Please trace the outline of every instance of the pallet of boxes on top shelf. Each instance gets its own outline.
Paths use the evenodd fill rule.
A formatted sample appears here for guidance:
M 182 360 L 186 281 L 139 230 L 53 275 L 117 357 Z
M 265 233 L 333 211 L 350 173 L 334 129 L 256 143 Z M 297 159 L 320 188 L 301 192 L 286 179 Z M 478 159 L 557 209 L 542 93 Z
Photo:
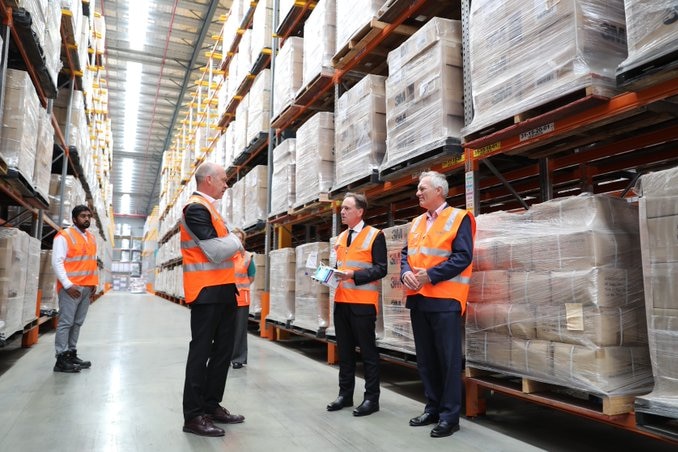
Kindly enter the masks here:
M 460 157 L 462 153 L 460 143 L 463 124 L 463 91 L 461 49 L 461 22 L 452 20 L 433 18 L 399 47 L 388 54 L 389 76 L 386 80 L 386 153 L 379 171 L 382 179 L 396 178 L 407 172 L 453 157 Z
M 557 110 L 562 115 L 582 110 L 606 101 L 616 93 L 615 69 L 626 56 L 627 49 L 623 0 L 569 0 L 552 3 L 530 3 L 515 1 L 507 1 L 498 6 L 489 1 L 472 2 L 470 14 L 470 64 L 474 118 L 463 130 L 465 141 L 469 142 L 515 125 L 546 112 Z M 543 125 L 532 121 L 530 128 Z
M 267 142 L 270 125 L 270 118 L 271 74 L 269 69 L 263 69 L 255 78 L 252 84 L 249 94 L 248 111 L 245 144 L 246 142 L 245 152 L 249 157 L 261 151 Z
M 275 84 L 273 88 L 274 102 L 272 115 L 273 119 L 271 122 L 272 127 L 277 127 L 278 124 L 287 123 L 291 117 L 295 114 L 298 108 L 294 103 L 295 97 L 303 82 L 303 38 L 291 37 L 285 41 L 276 57 L 276 61 L 274 73 L 275 80 Z
M 244 178 L 244 218 L 243 225 L 245 230 L 260 229 L 265 225 L 268 194 L 268 167 L 264 165 L 258 165 L 248 172 Z
M 628 58 L 621 63 L 617 69 L 617 83 L 625 88 L 640 89 L 666 80 L 678 78 L 678 41 L 676 37 L 678 30 L 678 5 L 672 0 L 662 0 L 649 3 L 641 0 L 625 0 L 626 26 L 628 50 Z
M 320 0 L 304 24 L 304 36 L 311 38 L 303 40 L 303 63 L 302 86 L 297 93 L 295 103 L 301 105 L 308 105 L 324 88 L 326 93 L 314 102 L 322 107 L 326 106 L 333 101 L 333 90 L 325 89 L 332 81 L 334 70 L 332 66 L 332 58 L 335 52 L 336 42 L 336 0 Z
M 256 75 L 270 63 L 271 51 L 272 22 L 273 18 L 273 0 L 259 0 L 253 14 L 250 47 L 252 58 L 251 74 Z
M 296 138 L 288 138 L 273 149 L 273 171 L 271 183 L 271 210 L 269 213 L 269 218 L 273 218 L 279 215 L 286 215 L 294 205 L 296 198 L 295 168 L 296 168 Z

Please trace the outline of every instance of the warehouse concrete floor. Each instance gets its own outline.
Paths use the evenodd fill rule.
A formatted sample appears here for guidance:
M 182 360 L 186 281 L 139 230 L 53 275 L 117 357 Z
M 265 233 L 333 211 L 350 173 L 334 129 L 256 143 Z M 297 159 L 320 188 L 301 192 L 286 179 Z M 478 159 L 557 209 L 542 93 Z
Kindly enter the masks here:
M 324 363 L 324 346 L 313 341 L 268 342 L 253 335 L 249 336 L 249 365 L 243 369 L 230 371 L 223 405 L 232 411 L 247 416 L 244 424 L 226 426 L 224 438 L 203 438 L 182 432 L 181 400 L 185 361 L 190 333 L 188 309 L 153 296 L 109 293 L 92 305 L 80 337 L 79 355 L 93 361 L 93 367 L 78 374 L 53 373 L 53 332 L 43 334 L 38 344 L 28 350 L 10 346 L 0 351 L 0 449 L 4 451 L 152 451 L 237 450 L 241 451 L 290 450 L 336 451 L 359 450 L 381 451 L 406 450 L 420 451 L 450 449 L 462 451 L 595 450 L 671 450 L 670 446 L 641 436 L 545 409 L 501 398 L 490 400 L 487 417 L 476 421 L 461 420 L 461 431 L 448 438 L 434 439 L 429 437 L 429 427 L 413 428 L 408 426 L 408 419 L 422 412 L 422 390 L 415 370 L 392 364 L 383 364 L 381 411 L 365 418 L 354 418 L 350 409 L 329 413 L 324 408 L 337 394 L 337 368 Z M 363 385 L 362 380 L 357 383 L 356 400 Z

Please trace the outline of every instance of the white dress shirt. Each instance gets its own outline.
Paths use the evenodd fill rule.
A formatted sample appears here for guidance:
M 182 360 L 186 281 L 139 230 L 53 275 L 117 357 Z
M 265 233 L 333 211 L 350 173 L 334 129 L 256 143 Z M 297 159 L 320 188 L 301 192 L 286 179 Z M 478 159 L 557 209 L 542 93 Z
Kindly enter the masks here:
M 68 289 L 74 285 L 68 278 L 64 263 L 68 250 L 68 244 L 66 238 L 60 234 L 53 240 L 52 259 L 52 266 L 59 281 L 65 289 Z M 90 241 L 87 233 L 72 225 L 71 228 L 83 235 L 86 241 Z
M 347 241 L 351 233 L 350 230 L 354 231 L 352 236 L 351 237 L 351 241 L 361 232 L 365 225 L 365 223 L 362 219 L 355 227 L 351 228 L 349 228 L 349 233 L 348 231 L 349 236 L 347 236 Z

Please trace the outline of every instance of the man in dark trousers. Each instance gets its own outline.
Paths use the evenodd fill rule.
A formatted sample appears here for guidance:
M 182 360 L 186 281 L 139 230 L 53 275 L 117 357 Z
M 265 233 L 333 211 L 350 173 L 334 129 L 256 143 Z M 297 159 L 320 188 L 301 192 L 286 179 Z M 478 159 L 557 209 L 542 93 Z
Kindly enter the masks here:
M 367 208 L 367 201 L 363 194 L 347 193 L 344 198 L 341 209 L 341 222 L 350 228 L 340 234 L 336 243 L 338 277 L 340 281 L 335 293 L 334 320 L 339 358 L 339 395 L 336 400 L 327 405 L 327 411 L 335 411 L 353 405 L 356 361 L 355 347 L 359 345 L 364 365 L 365 383 L 364 401 L 352 411 L 354 416 L 367 416 L 379 410 L 380 383 L 379 376 L 379 356 L 376 344 L 375 328 L 380 290 L 380 279 L 387 275 L 387 252 L 384 234 L 378 229 L 365 225 L 363 217 Z
M 424 413 L 410 420 L 410 426 L 422 426 L 437 423 L 430 433 L 431 437 L 446 437 L 459 430 L 459 421 L 461 406 L 461 362 L 462 358 L 461 341 L 461 317 L 465 310 L 472 269 L 473 245 L 475 233 L 475 219 L 469 211 L 449 207 L 445 200 L 448 193 L 448 182 L 442 174 L 433 171 L 420 174 L 416 195 L 422 208 L 427 212 L 414 219 L 401 257 L 401 279 L 406 287 L 407 297 L 406 306 L 410 311 L 418 368 L 424 387 L 427 402 Z
M 183 431 L 203 436 L 224 436 L 224 430 L 214 425 L 214 422 L 232 424 L 244 422 L 244 416 L 232 414 L 220 405 L 224 392 L 230 360 L 233 351 L 237 303 L 233 256 L 243 248 L 235 234 L 230 233 L 214 204 L 222 197 L 227 187 L 227 177 L 222 166 L 212 163 L 204 163 L 197 168 L 195 175 L 197 188 L 184 208 L 180 228 L 185 300 L 191 310 L 191 339 L 187 361 L 183 401 L 184 422 Z

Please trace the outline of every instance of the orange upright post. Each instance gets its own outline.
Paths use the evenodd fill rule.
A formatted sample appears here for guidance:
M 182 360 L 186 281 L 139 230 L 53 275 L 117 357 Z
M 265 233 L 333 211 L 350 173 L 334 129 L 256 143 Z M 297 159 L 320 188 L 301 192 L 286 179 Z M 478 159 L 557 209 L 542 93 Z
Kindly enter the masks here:
M 34 324 L 29 330 L 24 332 L 22 338 L 22 347 L 26 348 L 32 346 L 38 342 L 39 332 L 39 322 L 33 322 Z M 42 290 L 38 289 L 36 300 L 36 318 L 40 318 L 40 304 L 42 296 Z
M 333 364 L 337 364 L 338 363 L 338 359 L 337 344 L 328 342 L 327 345 L 327 363 L 331 365 Z
M 260 337 L 265 338 L 272 340 L 275 340 L 274 328 L 266 325 L 266 318 L 270 311 L 270 292 L 263 292 L 261 298 L 261 304 L 260 327 Z

